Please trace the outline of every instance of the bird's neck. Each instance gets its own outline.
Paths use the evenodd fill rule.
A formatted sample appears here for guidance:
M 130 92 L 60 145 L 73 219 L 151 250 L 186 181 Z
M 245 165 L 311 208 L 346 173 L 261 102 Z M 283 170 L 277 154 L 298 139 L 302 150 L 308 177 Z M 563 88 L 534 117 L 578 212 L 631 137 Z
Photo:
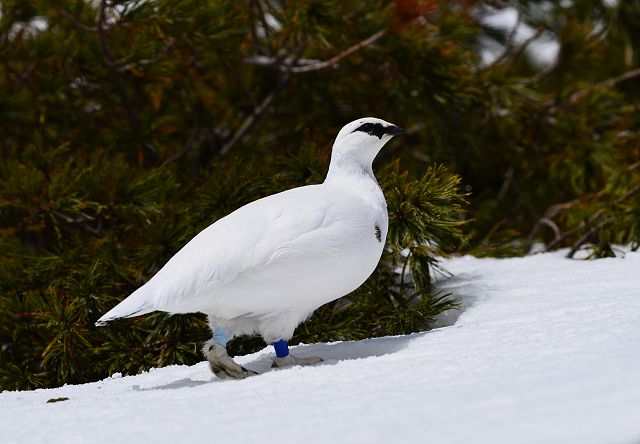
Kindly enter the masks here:
M 332 156 L 325 182 L 325 183 L 347 179 L 360 179 L 364 178 L 376 181 L 372 168 L 372 160 L 365 160 L 357 159 L 351 156 L 338 154 Z
M 344 157 L 342 158 L 332 158 L 329 169 L 324 184 L 330 186 L 334 186 L 342 192 L 351 192 L 368 201 L 386 211 L 386 204 L 384 195 L 373 173 L 371 162 L 363 163 Z

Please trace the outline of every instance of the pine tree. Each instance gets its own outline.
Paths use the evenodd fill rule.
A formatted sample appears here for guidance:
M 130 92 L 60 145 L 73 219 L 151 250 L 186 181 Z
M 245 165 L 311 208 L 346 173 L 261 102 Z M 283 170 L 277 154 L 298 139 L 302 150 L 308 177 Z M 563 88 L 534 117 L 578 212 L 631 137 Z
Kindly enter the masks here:
M 201 315 L 167 316 L 161 313 L 117 322 L 105 330 L 92 327 L 98 317 L 146 281 L 190 238 L 220 217 L 257 198 L 295 186 L 323 181 L 332 139 L 344 122 L 372 114 L 406 127 L 408 135 L 383 151 L 374 167 L 387 199 L 391 224 L 387 250 L 375 274 L 358 291 L 322 308 L 297 330 L 294 340 L 307 342 L 398 334 L 427 329 L 438 313 L 455 306 L 455 296 L 440 294 L 431 286 L 438 258 L 460 250 L 489 255 L 522 254 L 535 242 L 545 242 L 545 248 L 573 247 L 572 252 L 590 245 L 594 256 L 611 255 L 617 243 L 640 244 L 638 85 L 638 40 L 640 10 L 635 2 L 576 1 L 572 2 L 403 0 L 387 1 L 282 1 L 0 0 L 0 388 L 30 388 L 96 380 L 117 371 L 132 373 L 154 366 L 198 362 L 198 347 L 210 334 Z M 515 42 L 513 33 L 488 27 L 480 18 L 487 8 L 513 7 L 535 34 L 527 41 Z M 557 40 L 560 49 L 557 61 L 543 68 L 530 59 L 528 47 L 541 38 Z M 500 50 L 494 62 L 484 63 L 480 55 L 489 40 Z M 261 342 L 243 338 L 231 346 L 238 353 L 258 348 Z

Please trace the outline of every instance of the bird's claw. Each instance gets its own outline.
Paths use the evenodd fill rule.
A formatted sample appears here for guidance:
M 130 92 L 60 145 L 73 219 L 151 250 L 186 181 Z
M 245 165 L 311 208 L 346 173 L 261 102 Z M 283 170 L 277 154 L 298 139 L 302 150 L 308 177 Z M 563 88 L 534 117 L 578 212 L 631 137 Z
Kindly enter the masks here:
M 291 354 L 284 357 L 276 357 L 272 365 L 272 368 L 279 368 L 300 365 L 298 366 L 303 366 L 314 365 L 319 363 L 323 361 L 323 359 L 319 357 L 315 356 L 307 357 L 298 357 Z
M 206 343 L 203 351 L 209 363 L 210 368 L 216 377 L 223 379 L 244 379 L 250 376 L 258 375 L 257 372 L 244 368 L 231 359 L 228 355 L 224 346 L 218 344 Z

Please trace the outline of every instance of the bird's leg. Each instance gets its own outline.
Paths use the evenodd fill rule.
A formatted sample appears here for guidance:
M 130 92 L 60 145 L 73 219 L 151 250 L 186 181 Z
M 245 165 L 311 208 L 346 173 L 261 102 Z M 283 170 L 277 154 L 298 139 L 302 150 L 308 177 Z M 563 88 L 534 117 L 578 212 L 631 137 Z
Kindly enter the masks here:
M 235 362 L 228 356 L 226 348 L 227 340 L 227 333 L 225 329 L 217 326 L 214 330 L 213 338 L 204 344 L 203 353 L 207 358 L 212 371 L 219 379 L 243 379 L 249 376 L 258 374 L 241 366 Z
M 297 357 L 289 353 L 288 344 L 284 339 L 281 339 L 273 343 L 276 354 L 272 367 L 283 367 L 299 365 L 303 366 L 306 365 L 312 365 L 317 364 L 323 361 L 323 359 L 319 357 Z

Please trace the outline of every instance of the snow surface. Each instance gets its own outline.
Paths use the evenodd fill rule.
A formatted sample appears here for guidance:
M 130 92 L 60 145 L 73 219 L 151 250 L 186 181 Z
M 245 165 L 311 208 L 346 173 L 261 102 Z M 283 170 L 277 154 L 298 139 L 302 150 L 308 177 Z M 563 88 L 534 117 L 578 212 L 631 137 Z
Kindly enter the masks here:
M 352 342 L 298 346 L 292 351 L 302 356 L 321 355 L 326 363 L 312 367 L 270 370 L 271 349 L 236 359 L 242 364 L 265 374 L 240 381 L 221 381 L 212 376 L 205 362 L 192 366 L 173 366 L 130 377 L 115 376 L 96 383 L 25 392 L 0 393 L 0 443 L 173 443 L 177 442 L 254 443 L 374 443 L 403 442 L 456 443 L 556 443 L 567 444 L 640 443 L 640 253 L 627 253 L 625 257 L 590 261 L 568 260 L 561 252 L 510 259 L 456 258 L 445 265 L 456 276 L 442 279 L 439 286 L 462 299 L 464 309 L 453 325 L 425 333 Z M 69 397 L 66 401 L 47 403 L 50 398 Z

